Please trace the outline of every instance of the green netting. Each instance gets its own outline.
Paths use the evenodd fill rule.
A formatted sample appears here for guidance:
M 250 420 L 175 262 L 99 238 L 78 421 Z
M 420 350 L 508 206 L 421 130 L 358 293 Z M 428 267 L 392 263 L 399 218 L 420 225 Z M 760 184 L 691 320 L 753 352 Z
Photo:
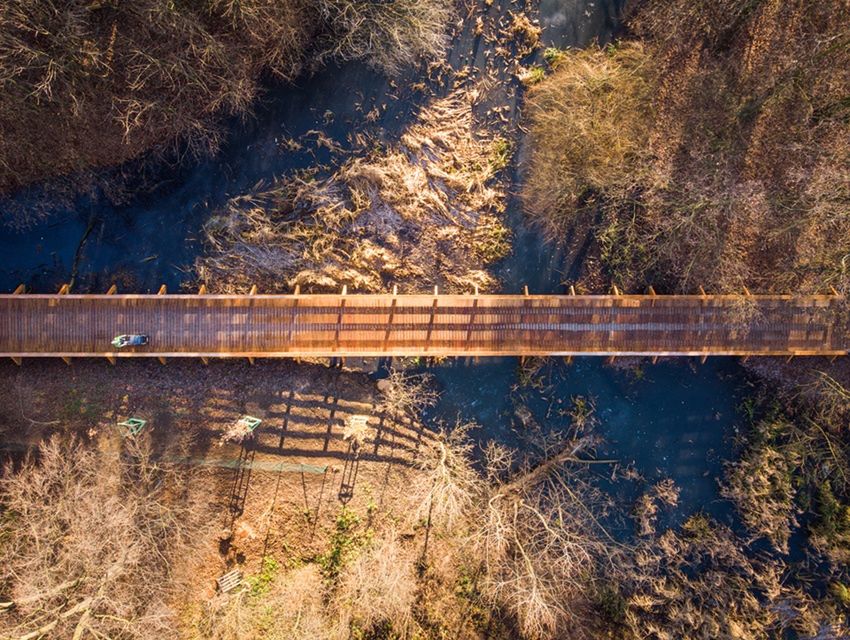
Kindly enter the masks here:
M 275 472 L 295 472 L 317 474 L 325 474 L 327 466 L 292 463 L 284 463 L 268 461 L 256 461 L 250 462 L 240 458 L 228 459 L 211 459 L 186 457 L 182 458 L 167 459 L 164 461 L 180 464 L 185 464 L 193 466 L 208 466 L 233 469 L 242 468 L 250 468 L 256 470 Z
M 262 420 L 253 416 L 245 415 L 238 421 L 245 426 L 248 433 L 252 432 L 261 424 Z
M 147 420 L 131 417 L 124 421 L 118 423 L 118 427 L 125 427 L 127 435 L 136 436 L 145 427 Z

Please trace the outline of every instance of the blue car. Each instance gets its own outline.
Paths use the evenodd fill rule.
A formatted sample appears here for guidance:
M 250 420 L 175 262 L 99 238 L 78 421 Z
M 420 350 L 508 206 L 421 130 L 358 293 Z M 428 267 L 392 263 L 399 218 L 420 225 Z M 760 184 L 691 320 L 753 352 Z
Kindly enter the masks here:
M 149 343 L 149 339 L 147 335 L 133 334 L 127 335 L 120 335 L 114 338 L 111 343 L 116 348 L 122 348 L 130 346 L 144 346 Z

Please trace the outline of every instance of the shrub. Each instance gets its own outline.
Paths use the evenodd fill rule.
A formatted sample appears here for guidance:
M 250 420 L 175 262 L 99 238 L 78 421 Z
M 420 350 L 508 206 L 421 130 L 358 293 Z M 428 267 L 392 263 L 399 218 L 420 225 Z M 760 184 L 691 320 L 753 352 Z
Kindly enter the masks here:
M 215 151 L 223 138 L 216 122 L 220 116 L 245 114 L 257 95 L 259 74 L 266 71 L 286 81 L 296 76 L 310 59 L 314 65 L 331 57 L 339 59 L 364 58 L 391 74 L 420 57 L 441 53 L 445 43 L 445 29 L 451 5 L 447 0 L 398 0 L 392 3 L 355 0 L 205 0 L 187 3 L 168 0 L 98 1 L 10 0 L 0 6 L 0 193 L 36 180 L 83 169 L 114 164 L 134 157 L 149 149 L 187 145 L 190 153 L 199 154 Z
M 555 69 L 551 77 L 529 89 L 528 100 L 532 125 L 530 130 L 531 152 L 527 178 L 523 193 L 526 208 L 553 236 L 557 236 L 569 223 L 577 206 L 590 194 L 625 195 L 640 182 L 644 172 L 651 114 L 651 95 L 653 88 L 650 74 L 649 55 L 641 44 L 633 43 L 603 51 L 593 49 L 567 52 L 560 56 L 549 56 Z

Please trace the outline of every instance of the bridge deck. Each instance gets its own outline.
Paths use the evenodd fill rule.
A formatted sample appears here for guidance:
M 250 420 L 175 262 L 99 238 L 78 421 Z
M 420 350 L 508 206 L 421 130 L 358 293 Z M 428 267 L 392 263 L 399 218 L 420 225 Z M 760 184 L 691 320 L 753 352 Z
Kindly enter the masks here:
M 51 356 L 181 357 L 237 357 L 525 355 L 845 355 L 850 345 L 845 331 L 843 298 L 836 296 L 585 296 L 269 295 L 237 296 L 207 295 L 0 295 L 0 355 L 16 357 Z M 125 333 L 143 333 L 151 337 L 147 347 L 118 350 L 109 345 L 113 336 Z

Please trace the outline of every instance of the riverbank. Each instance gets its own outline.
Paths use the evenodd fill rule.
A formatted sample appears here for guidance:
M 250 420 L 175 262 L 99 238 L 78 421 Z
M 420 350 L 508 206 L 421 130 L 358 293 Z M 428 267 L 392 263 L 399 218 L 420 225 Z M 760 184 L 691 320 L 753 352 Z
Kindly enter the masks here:
M 129 7 L 102 2 L 57 8 L 48 1 L 8 3 L 0 11 L 0 37 L 4 43 L 0 62 L 4 90 L 0 105 L 0 120 L 5 132 L 0 144 L 0 194 L 40 181 L 122 163 L 153 149 L 198 157 L 217 151 L 223 141 L 222 118 L 247 115 L 260 91 L 260 79 L 263 73 L 287 82 L 329 60 L 361 59 L 390 75 L 421 57 L 442 55 L 452 5 L 449 1 L 398 2 L 391 8 L 384 3 L 360 3 L 347 0 L 324 0 L 310 4 L 288 1 L 273 3 L 254 0 L 237 3 L 208 2 L 191 8 L 157 0 L 140 1 Z M 20 225 L 31 223 L 37 211 L 20 210 L 10 221 Z M 82 187 L 66 180 L 66 191 Z M 91 173 L 88 178 L 94 185 L 100 181 Z

